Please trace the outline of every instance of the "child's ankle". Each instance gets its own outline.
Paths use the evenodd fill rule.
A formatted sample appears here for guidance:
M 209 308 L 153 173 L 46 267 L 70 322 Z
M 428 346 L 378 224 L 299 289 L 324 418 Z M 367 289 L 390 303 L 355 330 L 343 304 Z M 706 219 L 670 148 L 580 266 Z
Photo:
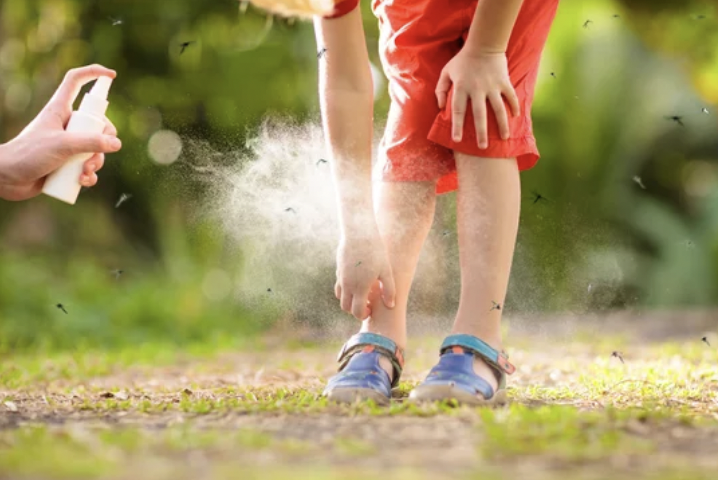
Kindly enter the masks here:
M 459 329 L 455 327 L 451 333 L 453 335 L 460 334 L 464 334 L 473 336 L 478 338 L 487 344 L 494 349 L 500 352 L 502 350 L 503 346 L 502 338 L 500 333 L 489 331 L 466 331 L 466 329 Z

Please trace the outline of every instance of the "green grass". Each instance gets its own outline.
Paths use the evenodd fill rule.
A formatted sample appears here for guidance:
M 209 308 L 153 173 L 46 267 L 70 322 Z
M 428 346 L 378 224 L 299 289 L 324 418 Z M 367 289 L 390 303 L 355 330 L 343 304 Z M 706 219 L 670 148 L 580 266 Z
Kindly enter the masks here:
M 609 355 L 619 339 L 553 345 L 551 349 L 510 349 L 511 357 L 520 368 L 508 389 L 513 406 L 496 410 L 455 406 L 452 402 L 417 405 L 405 401 L 416 380 L 401 381 L 392 405 L 383 408 L 370 402 L 346 406 L 333 404 L 319 396 L 337 345 L 316 348 L 282 347 L 252 338 L 245 343 L 199 343 L 182 346 L 170 342 L 106 350 L 6 355 L 0 365 L 0 408 L 7 430 L 0 430 L 0 471 L 22 478 L 76 478 L 131 477 L 150 468 L 153 478 L 196 478 L 205 474 L 192 469 L 193 462 L 210 462 L 212 479 L 233 474 L 248 478 L 355 478 L 389 474 L 375 465 L 397 464 L 391 478 L 441 478 L 439 473 L 413 467 L 408 452 L 416 435 L 430 437 L 445 424 L 465 424 L 476 437 L 464 439 L 477 457 L 465 477 L 485 476 L 500 479 L 526 475 L 518 466 L 533 465 L 530 478 L 600 479 L 609 471 L 612 479 L 708 479 L 705 450 L 718 446 L 718 351 L 695 342 L 631 345 L 627 339 L 621 344 L 625 365 Z M 409 376 L 433 362 L 436 339 L 417 339 L 409 353 Z M 17 425 L 7 420 L 37 418 L 38 413 L 69 423 L 63 426 Z M 409 432 L 386 443 L 382 436 L 368 434 L 388 422 Z M 262 370 L 266 379 L 252 386 L 234 383 L 237 368 L 250 373 Z M 667 446 L 686 437 L 695 438 L 696 456 L 685 456 L 693 444 L 684 442 L 676 456 Z M 448 462 L 446 478 L 463 478 Z M 385 457 L 389 448 L 401 449 L 394 461 Z M 2 403 L 12 400 L 19 412 L 8 412 Z M 293 374 L 310 372 L 294 382 Z M 285 430 L 284 421 L 296 425 Z
M 62 429 L 39 426 L 30 427 L 0 432 L 0 472 L 28 476 L 40 475 L 55 478 L 90 478 L 109 474 L 122 468 L 125 460 L 138 456 L 157 456 L 168 461 L 191 452 L 200 450 L 229 452 L 233 451 L 252 452 L 275 448 L 291 452 L 299 452 L 295 441 L 288 442 L 274 439 L 267 434 L 247 429 L 230 431 L 222 430 L 196 430 L 185 426 L 173 427 L 157 431 L 134 428 L 123 428 L 110 430 L 101 428 L 79 429 Z M 313 447 L 305 444 L 304 451 Z
M 261 351 L 264 347 L 262 339 L 251 336 L 219 337 L 213 340 L 189 342 L 158 341 L 105 349 L 79 347 L 70 351 L 59 351 L 35 350 L 28 352 L 0 354 L 0 388 L 12 389 L 64 380 L 78 381 L 105 376 L 132 368 L 155 367 L 169 366 L 198 359 L 211 360 L 223 353 L 241 351 Z
M 160 476 L 178 475 L 182 478 L 191 478 L 191 469 L 180 474 L 177 464 L 187 464 L 188 455 L 212 460 L 212 469 L 217 472 L 233 468 L 248 475 L 264 470 L 268 478 L 327 478 L 359 478 L 359 472 L 372 472 L 366 467 L 343 472 L 340 467 L 345 460 L 366 458 L 377 454 L 379 446 L 357 436 L 338 436 L 328 443 L 294 438 L 281 438 L 253 429 L 197 428 L 184 424 L 158 429 L 128 427 L 112 428 L 87 426 L 63 427 L 27 426 L 13 430 L 0 431 L 0 472 L 21 477 L 68 478 L 102 478 L 117 475 L 123 476 L 151 462 Z M 552 465 L 563 465 L 562 470 L 594 465 L 590 468 L 578 469 L 572 478 L 602 478 L 593 474 L 607 471 L 600 463 L 612 458 L 634 458 L 633 462 L 652 462 L 651 457 L 657 453 L 654 440 L 629 435 L 628 428 L 634 421 L 660 428 L 667 420 L 646 419 L 641 412 L 609 410 L 602 412 L 583 412 L 564 406 L 548 406 L 534 409 L 523 406 L 515 406 L 504 410 L 475 409 L 473 417 L 480 440 L 475 447 L 481 458 L 480 466 L 474 473 L 510 479 L 499 472 L 510 470 L 513 461 L 530 462 L 532 457 L 542 460 L 534 478 L 551 478 Z M 638 477 L 618 476 L 614 478 L 654 478 L 660 480 L 684 478 L 689 467 L 663 461 L 648 475 Z M 261 469 L 256 465 L 263 452 L 276 459 Z M 693 467 L 692 478 L 710 478 L 706 471 Z M 426 478 L 420 470 L 409 470 L 418 478 Z M 391 478 L 404 478 L 398 465 L 398 471 Z
M 520 405 L 515 405 L 507 410 L 484 410 L 480 412 L 484 437 L 481 447 L 484 454 L 491 458 L 524 457 L 528 455 L 541 455 L 568 461 L 600 460 L 618 452 L 622 454 L 630 454 L 653 453 L 652 441 L 630 438 L 624 431 L 625 426 L 632 421 L 649 422 L 646 411 L 623 411 L 617 412 L 611 409 L 601 412 L 580 412 L 574 408 L 559 406 L 543 406 L 535 409 Z
M 178 345 L 227 343 L 227 339 L 252 336 L 270 326 L 276 314 L 272 305 L 260 302 L 250 311 L 237 302 L 235 288 L 223 299 L 208 299 L 202 285 L 210 266 L 185 257 L 164 264 L 120 266 L 127 271 L 118 280 L 109 268 L 82 255 L 64 262 L 35 257 L 19 257 L 0 254 L 0 347 L 0 356 L 20 352 L 42 352 L 83 350 L 89 348 L 131 348 L 148 343 L 172 343 Z M 239 271 L 239 264 L 224 268 L 230 277 Z M 63 305 L 68 314 L 56 307 L 58 303 Z
M 456 413 L 449 403 L 422 408 L 399 400 L 387 408 L 366 404 L 348 407 L 337 407 L 320 398 L 321 384 L 311 387 L 280 385 L 248 388 L 237 386 L 195 385 L 192 396 L 161 388 L 133 389 L 128 400 L 99 399 L 99 394 L 108 390 L 107 386 L 86 386 L 87 381 L 131 371 L 140 376 L 152 376 L 166 366 L 182 365 L 186 375 L 232 376 L 232 362 L 224 363 L 223 356 L 240 349 L 257 363 L 256 370 L 266 367 L 277 372 L 303 370 L 306 365 L 332 361 L 324 349 L 306 350 L 282 357 L 274 355 L 259 339 L 237 340 L 223 344 L 201 343 L 185 346 L 169 344 L 150 344 L 108 351 L 89 350 L 40 356 L 25 354 L 7 356 L 0 364 L 0 389 L 23 391 L 43 386 L 54 392 L 72 391 L 85 410 L 99 412 L 115 410 L 138 411 L 148 413 L 168 410 L 202 414 L 214 412 L 239 411 L 251 413 L 275 412 L 288 413 L 335 411 L 358 414 L 427 416 Z M 641 408 L 647 411 L 668 411 L 677 416 L 688 418 L 709 416 L 718 413 L 718 374 L 715 369 L 718 359 L 718 351 L 689 344 L 661 344 L 639 348 L 625 354 L 626 364 L 588 349 L 575 356 L 565 352 L 547 362 L 529 352 L 518 352 L 514 355 L 519 365 L 528 367 L 530 376 L 535 374 L 535 381 L 510 385 L 509 395 L 516 402 L 529 405 L 560 404 L 584 408 L 608 407 Z M 400 382 L 396 395 L 404 399 L 415 385 L 413 381 Z

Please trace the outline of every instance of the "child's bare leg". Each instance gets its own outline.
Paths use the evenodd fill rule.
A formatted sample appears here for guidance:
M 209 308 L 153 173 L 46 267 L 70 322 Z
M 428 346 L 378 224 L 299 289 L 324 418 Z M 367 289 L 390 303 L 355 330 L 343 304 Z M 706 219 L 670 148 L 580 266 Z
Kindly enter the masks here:
M 406 347 L 406 313 L 409 294 L 421 250 L 432 224 L 436 205 L 435 182 L 382 182 L 378 187 L 378 193 L 376 201 L 376 216 L 380 232 L 385 243 L 392 269 L 396 288 L 396 304 L 394 309 L 387 309 L 381 299 L 375 298 L 371 301 L 372 314 L 370 318 L 363 322 L 361 331 L 376 333 L 389 337 L 402 349 Z M 387 358 L 381 356 L 381 366 L 391 374 L 391 364 Z
M 499 351 L 502 345 L 500 326 L 517 234 L 520 208 L 520 181 L 516 159 L 488 159 L 457 153 L 455 153 L 459 185 L 457 200 L 458 233 L 461 271 L 461 291 L 460 302 L 452 333 L 462 333 L 477 336 Z M 473 365 L 476 373 L 488 381 L 495 390 L 498 383 L 492 370 L 478 358 Z

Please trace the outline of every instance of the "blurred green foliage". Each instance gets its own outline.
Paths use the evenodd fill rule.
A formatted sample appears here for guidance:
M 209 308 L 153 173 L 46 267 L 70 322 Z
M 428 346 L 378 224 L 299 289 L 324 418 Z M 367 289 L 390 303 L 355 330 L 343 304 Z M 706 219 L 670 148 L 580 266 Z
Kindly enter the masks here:
M 310 23 L 276 18 L 231 0 L 152 2 L 144 0 L 5 0 L 0 3 L 0 126 L 3 142 L 17 134 L 47 100 L 68 68 L 96 62 L 118 70 L 108 115 L 119 128 L 124 151 L 109 157 L 98 187 L 84 193 L 78 205 L 71 208 L 46 198 L 20 204 L 0 203 L 0 345 L 7 350 L 43 343 L 62 348 L 83 340 L 101 345 L 121 344 L 156 337 L 183 339 L 256 331 L 273 314 L 266 305 L 239 306 L 233 294 L 213 295 L 212 290 L 233 280 L 218 280 L 210 275 L 219 265 L 230 278 L 242 271 L 241 252 L 209 220 L 197 219 L 196 204 L 207 191 L 176 167 L 153 164 L 147 152 L 148 139 L 159 129 L 171 129 L 186 139 L 205 139 L 218 151 L 241 150 L 247 137 L 266 115 L 278 113 L 315 121 L 318 116 L 316 93 L 316 48 Z M 718 293 L 718 169 L 718 111 L 718 12 L 711 1 L 572 0 L 563 1 L 544 57 L 534 110 L 534 126 L 543 157 L 538 167 L 524 175 L 524 211 L 508 306 L 519 311 L 612 308 L 631 305 L 657 308 L 712 305 Z M 378 66 L 376 22 L 364 2 L 365 26 L 373 63 Z M 384 92 L 376 101 L 377 121 L 384 119 L 389 99 Z M 123 191 L 134 196 L 119 209 L 112 208 Z M 550 201 L 533 205 L 532 191 L 538 191 Z M 684 128 L 664 118 L 673 115 L 683 116 Z M 64 315 L 54 304 L 63 300 L 72 314 Z M 111 272 L 116 268 L 126 272 L 118 281 Z M 181 42 L 195 41 L 181 54 Z

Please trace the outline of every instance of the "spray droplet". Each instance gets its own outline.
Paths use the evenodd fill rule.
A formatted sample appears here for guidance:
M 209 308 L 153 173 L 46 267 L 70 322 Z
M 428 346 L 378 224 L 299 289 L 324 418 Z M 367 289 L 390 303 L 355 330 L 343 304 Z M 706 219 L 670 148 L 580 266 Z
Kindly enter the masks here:
M 202 284 L 202 290 L 205 296 L 210 300 L 218 301 L 227 297 L 231 291 L 232 287 L 232 282 L 229 274 L 225 271 L 218 268 L 207 273 Z

